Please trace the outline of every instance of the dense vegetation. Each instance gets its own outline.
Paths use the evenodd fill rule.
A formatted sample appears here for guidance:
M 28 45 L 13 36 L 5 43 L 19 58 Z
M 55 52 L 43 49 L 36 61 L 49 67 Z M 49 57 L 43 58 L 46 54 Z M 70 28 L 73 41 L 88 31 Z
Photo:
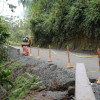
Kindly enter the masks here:
M 28 72 L 27 71 L 27 67 L 28 69 L 27 65 L 24 65 L 21 61 L 17 61 L 11 60 L 13 61 L 8 62 L 10 61 L 0 64 L 0 100 L 23 100 L 24 96 L 25 98 L 29 92 L 34 90 L 39 89 L 44 87 L 40 81 L 38 77 L 37 79 L 32 73 Z
M 54 0 L 50 1 L 51 0 L 33 0 L 33 3 L 30 11 L 31 15 L 31 25 L 35 43 L 38 44 L 40 44 L 42 46 L 48 46 L 48 44 L 52 44 L 54 48 L 55 47 L 64 48 L 68 45 L 72 48 L 75 49 L 92 50 L 96 50 L 100 45 L 99 41 L 100 35 L 100 0 L 56 0 L 58 1 Z
M 8 32 L 8 27 L 7 27 L 5 22 L 1 19 L 1 16 L 0 19 L 0 88 L 7 96 L 8 92 L 7 94 L 8 86 L 9 85 L 11 85 L 13 88 L 13 85 L 11 81 L 10 80 L 9 75 L 11 75 L 11 71 L 9 70 L 4 70 L 1 65 L 2 65 L 3 62 L 7 61 L 7 57 L 8 59 L 7 55 L 6 48 L 4 44 L 6 43 L 6 40 L 9 35 Z
M 4 24 L 4 22 L 1 18 L 0 16 L 0 62 L 6 60 L 7 56 L 5 46 L 4 45 L 6 42 L 7 37 L 9 37 L 8 28 L 6 24 L 5 22 Z
M 11 35 L 10 34 L 9 40 L 9 44 L 14 45 L 21 45 L 22 41 L 25 36 L 30 36 L 31 35 L 30 24 L 28 21 L 28 20 L 25 19 L 21 20 L 22 19 L 18 20 L 13 20 L 9 18 L 8 21 L 9 31 Z M 12 20 L 12 21 L 11 22 L 11 20 Z

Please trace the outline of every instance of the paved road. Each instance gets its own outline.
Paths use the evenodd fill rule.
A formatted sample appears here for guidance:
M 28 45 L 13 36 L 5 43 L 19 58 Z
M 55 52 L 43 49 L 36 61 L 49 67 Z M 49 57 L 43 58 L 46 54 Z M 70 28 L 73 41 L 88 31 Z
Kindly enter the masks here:
M 93 56 L 95 55 L 93 55 L 80 53 L 70 52 L 70 60 L 73 67 L 75 68 L 77 62 L 78 63 L 84 63 L 87 71 L 87 74 L 89 78 L 93 78 L 98 79 L 98 78 L 100 75 L 98 60 L 98 57 L 88 58 L 81 58 L 76 56 L 76 55 L 84 57 Z M 51 49 L 51 53 L 52 63 L 56 64 L 61 67 L 65 67 L 67 68 L 68 61 L 67 52 L 65 50 L 61 50 Z M 39 51 L 40 55 L 41 60 L 40 58 L 40 60 L 45 61 L 47 62 L 49 58 L 49 50 L 44 48 L 40 48 L 40 53 Z M 32 47 L 32 49 L 31 49 L 33 57 L 36 58 L 38 54 L 38 49 L 36 47 Z M 22 48 L 21 46 L 17 46 L 15 47 L 20 48 L 21 52 L 22 55 Z M 29 50 L 30 52 L 30 48 L 28 48 Z

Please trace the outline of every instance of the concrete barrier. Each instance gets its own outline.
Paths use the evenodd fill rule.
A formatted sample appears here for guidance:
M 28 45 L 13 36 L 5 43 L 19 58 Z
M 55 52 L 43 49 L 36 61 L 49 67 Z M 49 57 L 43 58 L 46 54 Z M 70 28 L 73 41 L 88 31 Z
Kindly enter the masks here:
M 74 100 L 96 100 L 94 94 L 90 83 L 86 73 L 85 67 L 83 63 L 77 63 L 76 66 L 76 74 L 75 87 L 75 97 L 76 99 Z
M 8 48 L 8 56 L 13 59 L 16 59 L 20 54 L 20 49 L 16 47 L 9 45 Z

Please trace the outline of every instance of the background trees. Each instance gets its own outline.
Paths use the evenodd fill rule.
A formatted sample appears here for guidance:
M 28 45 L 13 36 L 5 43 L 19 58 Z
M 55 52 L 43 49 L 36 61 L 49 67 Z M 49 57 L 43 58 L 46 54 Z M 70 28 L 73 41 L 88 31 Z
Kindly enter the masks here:
M 5 24 L 1 18 L 0 16 L 0 43 L 1 45 L 5 43 L 7 41 L 5 41 L 8 36 L 9 36 L 8 29 L 6 23 Z
M 22 42 L 23 38 L 24 37 L 29 35 L 30 37 L 31 33 L 30 26 L 30 22 L 28 20 L 24 19 L 23 20 L 21 19 L 19 20 L 11 21 L 11 23 L 8 19 L 9 29 L 9 31 L 11 34 L 9 39 L 9 43 L 12 44 L 17 45 L 15 44 L 20 44 Z
M 5 48 L 4 43 L 6 43 L 6 39 L 9 37 L 8 28 L 6 24 L 1 18 L 0 16 L 0 62 L 2 62 L 2 61 L 7 59 L 6 49 Z
M 98 46 L 99 48 L 100 28 L 100 1 L 98 0 L 56 0 L 58 1 L 52 0 L 53 1 L 45 0 L 37 0 L 39 1 L 33 0 L 32 9 L 30 10 L 31 14 L 31 29 L 33 33 L 32 34 L 34 35 L 34 39 L 35 43 L 39 44 L 42 46 L 48 46 L 46 45 L 51 44 L 55 47 L 65 48 L 66 46 L 66 45 L 70 44 L 69 46 L 73 48 L 73 49 L 77 48 L 85 50 L 92 50 L 97 49 Z

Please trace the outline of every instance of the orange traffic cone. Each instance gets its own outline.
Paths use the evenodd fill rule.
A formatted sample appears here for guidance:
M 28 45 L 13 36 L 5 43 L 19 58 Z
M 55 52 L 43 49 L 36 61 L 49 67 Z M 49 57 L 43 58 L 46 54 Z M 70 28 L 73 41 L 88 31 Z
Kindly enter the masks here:
M 28 55 L 32 57 L 31 48 L 31 43 L 30 46 L 30 55 Z
M 68 58 L 68 63 L 67 68 L 72 68 L 72 66 L 70 62 L 69 51 L 68 46 L 67 46 Z
M 99 72 L 100 70 L 100 57 L 99 59 Z
M 100 86 L 100 76 L 97 82 L 97 84 L 99 84 Z
M 23 55 L 25 55 L 26 49 L 25 48 L 27 47 L 23 46 Z
M 99 72 L 100 70 L 100 49 L 98 47 L 97 51 L 99 62 Z
M 40 59 L 39 52 L 39 44 L 37 48 L 38 48 L 38 55 L 37 59 Z
M 29 52 L 27 47 L 26 45 L 26 50 L 25 55 L 28 56 L 29 54 Z
M 49 58 L 48 62 L 52 62 L 51 55 L 51 48 L 49 44 Z

